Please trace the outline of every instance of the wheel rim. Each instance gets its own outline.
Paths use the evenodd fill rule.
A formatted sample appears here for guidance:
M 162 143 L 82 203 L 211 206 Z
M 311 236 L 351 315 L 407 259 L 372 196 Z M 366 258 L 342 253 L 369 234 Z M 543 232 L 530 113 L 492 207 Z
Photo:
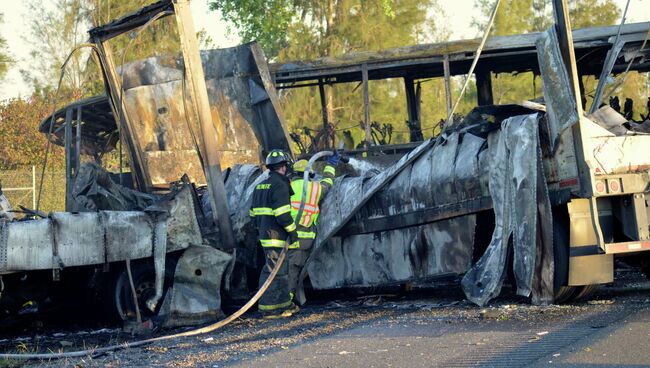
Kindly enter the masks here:
M 135 317 L 135 309 L 132 295 L 128 279 L 128 277 L 120 276 L 116 284 L 114 299 L 116 310 L 119 317 L 124 321 L 136 318 Z M 146 319 L 151 317 L 156 314 L 146 307 L 146 301 L 155 295 L 155 281 L 146 275 L 134 281 L 136 294 L 142 319 Z

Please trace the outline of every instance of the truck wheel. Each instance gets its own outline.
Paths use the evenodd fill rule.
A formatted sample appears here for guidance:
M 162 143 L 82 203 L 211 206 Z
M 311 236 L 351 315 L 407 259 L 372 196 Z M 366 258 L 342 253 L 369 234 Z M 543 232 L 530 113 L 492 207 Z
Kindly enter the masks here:
M 576 288 L 571 286 L 566 286 L 568 281 L 569 261 L 569 220 L 567 206 L 558 206 L 553 208 L 553 240 L 554 262 L 554 303 L 559 304 L 566 302 L 574 296 L 576 292 Z
M 145 262 L 132 262 L 131 267 L 134 286 L 136 293 L 140 312 L 142 320 L 149 319 L 157 314 L 162 303 L 166 291 L 173 281 L 173 268 L 170 270 L 166 265 L 165 274 L 165 280 L 163 290 L 163 296 L 159 302 L 155 311 L 151 311 L 146 305 L 146 301 L 155 295 L 155 268 L 152 261 L 149 260 Z M 132 320 L 136 320 L 136 312 L 127 272 L 124 266 L 117 274 L 112 289 L 114 314 L 120 321 Z
M 590 298 L 598 288 L 599 285 L 586 285 L 582 286 L 573 287 L 576 288 L 575 293 L 572 297 L 573 302 L 574 301 L 584 301 Z

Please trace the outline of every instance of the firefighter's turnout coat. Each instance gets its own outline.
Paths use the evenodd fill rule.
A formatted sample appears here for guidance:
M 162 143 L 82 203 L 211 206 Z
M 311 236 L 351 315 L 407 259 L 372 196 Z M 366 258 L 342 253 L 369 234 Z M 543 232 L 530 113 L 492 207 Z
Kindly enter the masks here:
M 296 231 L 296 226 L 292 219 L 290 199 L 293 194 L 289 179 L 274 171 L 270 171 L 268 179 L 257 185 L 253 193 L 253 200 L 250 215 L 255 220 L 261 245 L 265 248 L 282 248 L 290 233 Z

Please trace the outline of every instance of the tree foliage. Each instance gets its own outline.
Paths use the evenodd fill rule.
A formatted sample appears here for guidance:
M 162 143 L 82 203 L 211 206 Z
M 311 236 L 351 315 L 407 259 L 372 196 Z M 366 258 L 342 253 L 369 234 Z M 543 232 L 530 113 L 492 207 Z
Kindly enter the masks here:
M 9 53 L 6 39 L 0 35 L 0 81 L 5 76 L 7 72 L 10 65 L 13 61 Z M 0 12 L 0 23 L 2 23 L 3 18 L 3 14 Z
M 543 31 L 554 24 L 552 6 L 543 0 L 502 0 L 490 34 L 497 36 L 518 34 Z M 512 103 L 517 103 L 525 99 L 532 99 L 541 97 L 541 80 L 530 73 L 512 74 L 503 73 L 493 76 L 493 92 L 495 104 Z M 569 0 L 568 7 L 571 24 L 573 29 L 599 26 L 614 25 L 622 12 L 612 0 Z M 494 4 L 494 0 L 475 0 L 475 6 L 484 17 L 474 20 L 474 25 L 482 29 L 486 26 L 488 16 Z M 582 77 L 589 106 L 598 81 L 592 77 Z M 630 83 L 624 94 L 637 96 L 638 92 L 632 86 L 636 81 Z M 631 78 L 638 78 L 637 74 Z
M 211 0 L 211 8 L 221 11 L 224 18 L 237 26 L 236 30 L 244 41 L 257 40 L 271 60 L 284 61 L 330 57 L 358 51 L 372 51 L 407 45 L 444 40 L 449 34 L 440 18 L 444 19 L 443 13 L 436 0 L 334 0 L 320 1 L 298 0 Z M 364 134 L 360 124 L 363 118 L 362 90 L 356 82 L 326 86 L 328 119 L 340 140 L 345 137 L 358 143 Z M 372 120 L 382 125 L 388 123 L 393 125 L 393 142 L 407 139 L 408 131 L 405 122 L 407 114 L 403 79 L 370 81 L 370 104 Z M 319 129 L 323 126 L 318 87 L 284 90 L 281 94 L 285 115 L 292 131 L 304 134 L 304 128 Z M 443 87 L 441 83 L 431 82 L 422 85 L 422 97 L 434 99 Z M 431 104 L 423 104 L 423 109 L 432 108 Z M 429 112 L 431 119 L 435 119 L 434 114 Z
M 0 103 L 0 134 L 3 143 L 0 147 L 0 170 L 9 170 L 28 165 L 42 165 L 47 141 L 44 135 L 38 131 L 39 124 L 45 117 L 52 113 L 52 96 L 35 94 L 27 99 L 13 99 Z M 63 161 L 63 150 L 58 147 L 52 147 L 49 162 L 55 165 L 61 165 Z
M 317 49 L 335 53 L 337 49 L 345 49 L 348 45 L 338 42 L 349 34 L 345 27 L 355 27 L 363 30 L 364 22 L 354 24 L 348 20 L 370 18 L 395 19 L 403 6 L 410 7 L 409 1 L 389 0 L 356 1 L 342 0 L 315 1 L 311 0 L 210 0 L 211 10 L 219 10 L 225 19 L 236 25 L 236 31 L 245 42 L 256 40 L 261 44 L 268 56 L 274 57 L 284 48 L 294 45 L 308 46 L 312 52 Z M 301 42 L 307 40 L 316 41 L 315 45 Z M 365 29 L 369 36 L 373 30 Z
M 132 12 L 152 2 L 148 0 L 55 0 L 51 6 L 44 6 L 40 0 L 27 0 L 31 15 L 28 19 L 31 32 L 26 38 L 32 49 L 31 56 L 36 62 L 30 64 L 30 70 L 22 70 L 24 78 L 33 85 L 36 91 L 50 91 L 57 87 L 61 67 L 71 51 L 88 40 L 88 29 L 107 23 L 114 19 Z M 114 59 L 118 64 L 165 53 L 178 53 L 181 47 L 175 33 L 175 22 L 168 18 L 154 23 L 132 40 L 131 34 L 122 35 L 109 42 L 114 54 Z M 91 55 L 90 49 L 83 49 L 73 54 L 66 68 L 62 86 L 62 95 L 79 94 L 87 96 L 103 92 L 104 86 L 98 67 Z

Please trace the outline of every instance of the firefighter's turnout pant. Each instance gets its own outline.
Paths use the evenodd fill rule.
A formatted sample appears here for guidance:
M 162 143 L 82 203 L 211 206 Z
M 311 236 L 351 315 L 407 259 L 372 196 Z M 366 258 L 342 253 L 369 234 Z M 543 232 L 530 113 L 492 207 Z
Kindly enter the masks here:
M 292 301 L 289 290 L 288 268 L 288 257 L 286 257 L 274 279 L 266 291 L 259 300 L 258 308 L 261 312 L 270 314 L 281 313 L 291 305 Z M 263 247 L 265 255 L 265 264 L 261 272 L 259 282 L 260 287 L 265 282 L 274 268 L 281 252 L 283 248 L 271 247 Z
M 294 295 L 299 281 L 299 276 L 311 252 L 316 233 L 316 226 L 312 224 L 312 226 L 308 228 L 301 225 L 296 226 L 299 240 L 299 247 L 297 248 L 289 249 L 288 260 L 288 271 L 289 289 L 292 296 Z

